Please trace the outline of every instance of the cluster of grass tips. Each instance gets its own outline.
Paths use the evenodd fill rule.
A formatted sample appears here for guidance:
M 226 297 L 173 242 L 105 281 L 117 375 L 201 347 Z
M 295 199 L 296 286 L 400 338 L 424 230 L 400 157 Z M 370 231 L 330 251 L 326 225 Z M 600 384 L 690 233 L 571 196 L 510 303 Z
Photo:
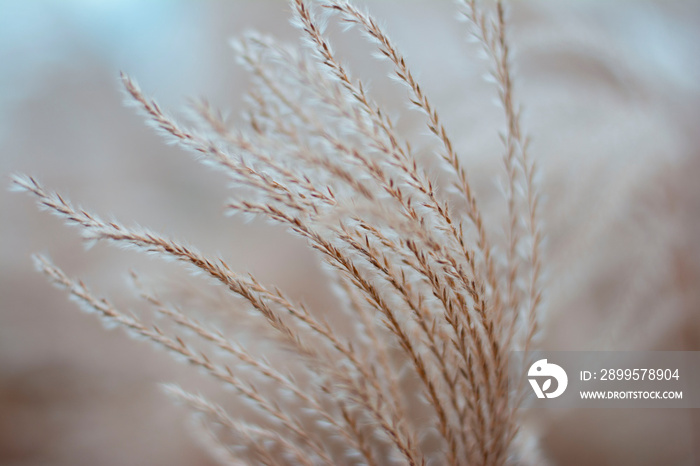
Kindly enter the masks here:
M 370 15 L 343 0 L 291 0 L 294 22 L 304 40 L 295 47 L 256 33 L 247 33 L 234 43 L 240 62 L 252 75 L 252 86 L 240 122 L 233 129 L 219 110 L 202 100 L 192 105 L 195 121 L 185 124 L 168 115 L 125 74 L 121 78 L 129 100 L 162 135 L 228 175 L 239 190 L 227 206 L 231 211 L 270 219 L 302 237 L 328 267 L 328 289 L 335 293 L 336 305 L 332 311 L 311 309 L 247 274 L 237 272 L 220 258 L 209 257 L 158 232 L 104 220 L 46 189 L 32 177 L 15 175 L 12 187 L 33 194 L 41 206 L 79 228 L 88 242 L 103 240 L 180 262 L 193 272 L 208 276 L 246 305 L 244 314 L 268 325 L 260 337 L 295 364 L 275 363 L 150 291 L 134 276 L 140 300 L 171 324 L 166 330 L 115 306 L 42 256 L 34 257 L 38 269 L 88 311 L 142 339 L 150 341 L 230 387 L 255 415 L 233 415 L 210 399 L 170 385 L 167 392 L 202 416 L 201 430 L 221 461 L 232 464 L 365 465 L 409 464 L 486 465 L 514 464 L 526 461 L 520 442 L 522 382 L 509 371 L 513 351 L 531 351 L 541 305 L 541 238 L 535 168 L 514 96 L 504 8 L 500 1 L 485 6 L 474 0 L 460 1 L 460 13 L 486 54 L 506 125 L 501 129 L 504 197 L 507 213 L 505 225 L 491 225 L 480 209 L 467 172 L 440 117 L 392 40 Z M 357 29 L 388 63 L 393 78 L 405 87 L 407 107 L 422 114 L 434 147 L 429 160 L 416 157 L 409 142 L 357 78 L 338 60 L 323 29 L 326 17 Z M 338 328 L 330 311 L 354 325 Z M 442 183 L 433 182 L 430 173 L 440 170 Z

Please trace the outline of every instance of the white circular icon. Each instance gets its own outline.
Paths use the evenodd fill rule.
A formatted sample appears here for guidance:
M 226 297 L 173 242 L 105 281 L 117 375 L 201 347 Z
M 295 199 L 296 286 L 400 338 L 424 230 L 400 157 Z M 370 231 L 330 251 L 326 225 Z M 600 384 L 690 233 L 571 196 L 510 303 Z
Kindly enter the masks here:
M 538 398 L 555 398 L 564 393 L 568 383 L 568 378 L 566 373 L 563 368 L 555 364 L 548 363 L 546 359 L 541 359 L 532 364 L 528 372 L 529 381 Z M 548 391 L 551 387 L 553 378 L 558 382 L 555 390 L 550 392 Z M 539 380 L 543 380 L 541 386 Z

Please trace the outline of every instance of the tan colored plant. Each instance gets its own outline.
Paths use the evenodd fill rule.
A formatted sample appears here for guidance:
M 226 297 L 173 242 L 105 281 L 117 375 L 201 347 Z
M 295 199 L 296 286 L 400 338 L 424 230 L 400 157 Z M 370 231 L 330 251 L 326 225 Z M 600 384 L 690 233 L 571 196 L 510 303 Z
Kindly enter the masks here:
M 234 271 L 224 262 L 151 231 L 103 220 L 45 189 L 31 177 L 15 176 L 14 187 L 35 194 L 40 205 L 80 228 L 88 241 L 105 240 L 184 263 L 195 272 L 209 276 L 239 298 L 273 330 L 260 335 L 298 364 L 286 369 L 249 350 L 140 286 L 141 297 L 175 326 L 167 331 L 118 309 L 41 256 L 34 258 L 38 268 L 88 310 L 198 367 L 235 391 L 256 413 L 255 418 L 233 416 L 206 398 L 170 385 L 168 392 L 205 417 L 203 428 L 224 461 L 269 464 L 412 464 L 489 465 L 524 462 L 526 458 L 517 447 L 522 380 L 508 380 L 511 350 L 529 350 L 538 328 L 541 258 L 536 173 L 514 100 L 504 9 L 499 1 L 491 11 L 472 0 L 463 2 L 461 11 L 488 55 L 506 123 L 503 133 L 507 217 L 505 244 L 496 244 L 490 235 L 464 166 L 433 105 L 413 76 L 403 56 L 372 17 L 343 0 L 323 0 L 319 5 L 345 24 L 358 27 L 392 65 L 395 78 L 407 88 L 409 102 L 422 114 L 438 145 L 429 163 L 440 164 L 451 182 L 436 185 L 388 116 L 336 58 L 315 12 L 304 0 L 293 0 L 295 21 L 305 37 L 303 48 L 292 48 L 251 32 L 235 43 L 242 64 L 252 73 L 254 83 L 244 129 L 231 129 L 220 113 L 204 101 L 194 105 L 198 122 L 190 128 L 170 117 L 127 76 L 121 78 L 131 101 L 162 134 L 228 174 L 245 193 L 227 203 L 232 212 L 265 217 L 288 227 L 307 242 L 330 267 L 337 294 L 338 310 L 355 326 L 347 332 L 275 289 Z M 226 360 L 215 348 L 237 361 L 233 365 Z M 194 336 L 186 341 L 178 329 Z

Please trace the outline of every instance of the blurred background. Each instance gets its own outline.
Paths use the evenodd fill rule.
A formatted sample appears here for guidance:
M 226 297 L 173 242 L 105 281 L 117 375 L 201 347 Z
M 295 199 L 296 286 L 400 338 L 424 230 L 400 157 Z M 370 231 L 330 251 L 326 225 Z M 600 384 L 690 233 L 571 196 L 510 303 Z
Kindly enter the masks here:
M 547 241 L 546 315 L 542 346 L 558 350 L 609 349 L 700 350 L 700 56 L 700 3 L 695 1 L 544 1 L 514 2 L 510 9 L 518 94 L 525 107 L 525 124 L 533 137 L 532 152 L 541 166 Z M 91 210 L 128 224 L 139 223 L 196 245 L 206 253 L 221 253 L 236 270 L 254 272 L 263 282 L 276 284 L 313 308 L 332 307 L 316 257 L 281 228 L 223 217 L 226 181 L 180 149 L 164 144 L 132 109 L 125 108 L 118 78 L 120 69 L 128 73 L 165 108 L 177 110 L 191 97 L 203 97 L 236 115 L 248 81 L 236 63 L 228 40 L 251 27 L 295 42 L 299 36 L 289 22 L 289 8 L 284 1 L 0 1 L 0 175 L 24 171 Z M 162 465 L 212 464 L 188 432 L 188 414 L 161 395 L 158 383 L 175 381 L 225 399 L 203 376 L 117 331 L 106 332 L 95 318 L 86 316 L 32 269 L 30 253 L 45 252 L 70 274 L 85 278 L 98 292 L 130 307 L 124 277 L 131 268 L 187 296 L 187 276 L 156 261 L 100 244 L 86 252 L 77 233 L 36 208 L 30 199 L 1 189 L 0 198 L 0 465 Z M 487 69 L 451 1 L 365 1 L 393 36 L 457 143 L 487 217 L 499 218 L 498 178 L 502 159 L 497 132 L 503 125 L 492 86 L 482 79 Z M 554 465 L 700 464 L 700 417 L 697 410 L 599 410 L 561 413 L 533 421 L 542 432 L 542 450 Z M 400 128 L 420 143 L 424 131 L 421 120 L 406 114 L 404 92 L 384 76 L 391 70 L 371 57 L 373 50 L 352 31 L 343 33 L 331 28 L 333 42 L 355 75 L 369 80 L 371 92 L 400 118 Z M 211 308 L 221 308 L 224 298 L 212 287 Z

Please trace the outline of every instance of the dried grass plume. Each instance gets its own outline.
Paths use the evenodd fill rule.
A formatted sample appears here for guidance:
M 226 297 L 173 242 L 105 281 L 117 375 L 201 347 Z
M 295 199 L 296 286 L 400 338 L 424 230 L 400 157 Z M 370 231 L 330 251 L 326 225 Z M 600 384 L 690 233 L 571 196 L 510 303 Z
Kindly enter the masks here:
M 170 116 L 125 74 L 121 78 L 129 100 L 162 135 L 228 175 L 240 193 L 226 203 L 232 213 L 268 218 L 303 238 L 328 267 L 328 285 L 336 294 L 336 306 L 329 315 L 294 301 L 283 292 L 163 234 L 102 219 L 43 187 L 34 177 L 15 175 L 12 187 L 33 194 L 40 206 L 80 229 L 86 241 L 106 241 L 180 263 L 236 296 L 246 309 L 232 309 L 232 319 L 253 319 L 268 325 L 259 337 L 285 353 L 289 363 L 272 362 L 151 291 L 133 274 L 139 298 L 168 323 L 167 329 L 119 308 L 42 256 L 35 256 L 36 267 L 87 311 L 137 338 L 151 342 L 231 388 L 255 415 L 239 417 L 204 396 L 170 385 L 166 393 L 201 415 L 198 431 L 217 458 L 225 464 L 373 465 L 402 464 L 496 465 L 535 462 L 524 449 L 519 411 L 523 385 L 508 374 L 513 350 L 531 351 L 538 330 L 541 301 L 542 238 L 536 170 L 514 95 L 505 10 L 500 0 L 491 8 L 473 0 L 460 1 L 460 12 L 486 53 L 505 124 L 493 132 L 502 138 L 504 200 L 508 215 L 506 225 L 495 225 L 480 208 L 468 173 L 438 113 L 392 40 L 370 15 L 346 1 L 291 1 L 291 7 L 303 40 L 299 46 L 278 43 L 270 37 L 250 32 L 234 42 L 240 62 L 254 78 L 244 114 L 234 128 L 208 101 L 192 104 L 193 123 L 187 125 Z M 388 114 L 336 56 L 324 31 L 325 18 L 356 28 L 385 59 L 395 80 L 405 87 L 407 106 L 421 113 L 434 147 L 429 161 L 417 158 L 407 137 L 398 132 Z M 334 312 L 353 326 L 335 326 Z M 440 184 L 430 175 L 440 168 Z M 505 230 L 505 242 L 493 233 Z

